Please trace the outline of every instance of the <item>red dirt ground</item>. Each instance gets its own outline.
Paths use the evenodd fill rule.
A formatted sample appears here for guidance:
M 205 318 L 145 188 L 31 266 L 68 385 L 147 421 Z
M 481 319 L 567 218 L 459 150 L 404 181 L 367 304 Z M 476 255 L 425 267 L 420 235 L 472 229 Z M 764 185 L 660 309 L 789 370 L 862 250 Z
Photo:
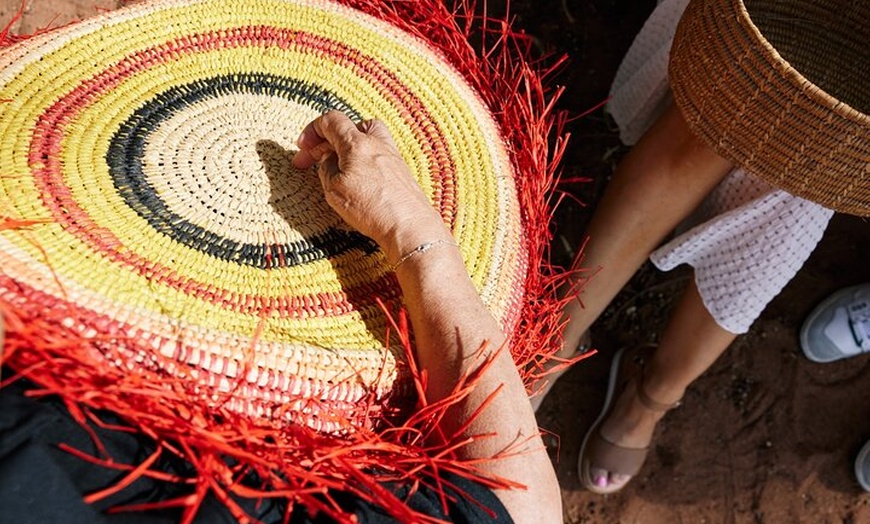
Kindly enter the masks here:
M 688 392 L 682 407 L 669 414 L 660 424 L 650 457 L 639 476 L 620 494 L 604 497 L 583 491 L 577 483 L 575 466 L 582 435 L 598 413 L 606 386 L 606 369 L 615 347 L 655 340 L 670 307 L 688 277 L 684 271 L 661 274 L 645 266 L 592 330 L 600 352 L 567 372 L 544 403 L 539 414 L 562 485 L 566 523 L 612 524 L 617 523 L 667 524 L 676 523 L 826 523 L 851 524 L 870 523 L 870 494 L 861 492 L 852 474 L 853 456 L 870 435 L 870 355 L 827 365 L 810 363 L 799 350 L 797 335 L 802 319 L 824 296 L 841 287 L 870 280 L 870 230 L 864 220 L 837 214 L 816 253 L 756 323 Z M 561 105 L 576 115 L 604 99 L 619 60 L 655 3 L 650 0 L 513 0 L 516 25 L 535 37 L 542 50 L 570 54 L 571 64 L 557 80 L 568 88 Z M 567 201 L 556 213 L 557 239 L 555 257 L 565 264 L 616 161 L 624 152 L 601 110 L 571 123 L 572 143 L 565 165 L 566 176 L 589 176 L 593 182 L 563 188 L 589 206 Z M 57 25 L 95 13 L 94 0 L 26 0 L 24 17 L 13 25 L 13 31 L 26 34 L 52 23 Z M 4 26 L 21 4 L 19 0 L 0 0 L 0 22 Z M 101 6 L 114 9 L 116 1 L 106 0 Z
M 563 491 L 566 523 L 614 524 L 737 523 L 870 523 L 870 496 L 859 489 L 852 470 L 854 456 L 870 435 L 870 356 L 824 365 L 809 362 L 799 349 L 798 332 L 804 317 L 828 294 L 842 287 L 870 281 L 870 228 L 865 220 L 836 214 L 824 238 L 806 265 L 758 319 L 748 334 L 738 338 L 722 358 L 688 390 L 682 407 L 668 414 L 659 426 L 651 454 L 638 478 L 619 494 L 604 497 L 581 490 L 576 477 L 576 461 L 583 435 L 599 413 L 605 392 L 610 357 L 621 346 L 656 341 L 669 309 L 690 276 L 685 270 L 664 274 L 645 266 L 622 292 L 592 330 L 598 354 L 578 364 L 561 378 L 539 411 L 539 424 L 553 434 L 550 443 Z M 654 5 L 654 0 L 512 1 L 518 27 L 539 38 L 543 50 L 570 55 L 571 63 L 558 81 L 568 87 L 562 106 L 577 115 L 605 98 L 619 62 Z M 564 188 L 590 206 L 568 200 L 556 214 L 557 234 L 556 250 L 577 244 L 589 215 L 623 149 L 602 110 L 571 123 L 572 145 L 564 166 L 568 177 L 588 176 L 593 183 Z M 569 260 L 570 249 L 562 249 L 563 264 Z M 605 268 L 597 278 L 607 278 Z

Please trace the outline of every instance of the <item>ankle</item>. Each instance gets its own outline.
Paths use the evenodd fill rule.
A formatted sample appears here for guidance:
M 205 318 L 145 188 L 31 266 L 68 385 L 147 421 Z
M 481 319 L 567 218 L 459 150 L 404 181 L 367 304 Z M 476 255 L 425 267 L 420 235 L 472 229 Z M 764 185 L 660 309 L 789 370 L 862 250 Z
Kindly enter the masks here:
M 647 410 L 657 412 L 664 413 L 680 405 L 685 390 L 681 388 L 676 389 L 672 387 L 652 388 L 648 385 L 642 376 L 638 385 L 636 393 L 639 403 L 643 405 Z
M 650 409 L 649 405 L 642 400 L 637 394 L 631 395 L 630 403 L 626 412 L 625 419 L 629 427 L 645 427 L 652 423 L 657 423 L 663 416 L 667 412 L 664 410 Z
M 650 365 L 640 378 L 640 382 L 638 385 L 638 396 L 645 397 L 650 401 L 649 403 L 665 411 L 679 405 L 685 393 L 686 386 L 679 384 L 675 384 L 671 381 L 662 380 L 654 371 Z
M 603 423 L 601 429 L 601 434 L 608 440 L 625 446 L 639 448 L 646 447 L 650 442 L 655 427 L 664 414 L 664 412 L 650 410 L 644 406 L 633 392 L 634 388 L 624 390 L 622 397 L 618 401 L 610 415 Z

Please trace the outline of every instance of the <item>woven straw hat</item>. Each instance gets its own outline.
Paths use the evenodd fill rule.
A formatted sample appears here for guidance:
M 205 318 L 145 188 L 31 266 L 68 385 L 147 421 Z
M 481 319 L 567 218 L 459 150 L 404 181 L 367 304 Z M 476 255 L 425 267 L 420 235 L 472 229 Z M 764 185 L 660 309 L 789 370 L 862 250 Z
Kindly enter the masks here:
M 870 56 L 870 3 L 865 0 L 694 0 L 688 6 L 677 29 L 671 53 L 669 73 L 675 101 L 693 132 L 707 141 L 722 156 L 777 187 L 837 211 L 862 216 L 870 216 Z

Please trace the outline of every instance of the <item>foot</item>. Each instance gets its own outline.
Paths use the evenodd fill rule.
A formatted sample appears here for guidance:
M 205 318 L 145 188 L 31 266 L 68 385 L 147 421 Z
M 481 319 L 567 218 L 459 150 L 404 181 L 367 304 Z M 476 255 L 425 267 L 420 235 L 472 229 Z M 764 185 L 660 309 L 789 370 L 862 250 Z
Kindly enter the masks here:
M 665 411 L 651 410 L 641 402 L 636 389 L 633 385 L 624 389 L 616 401 L 610 414 L 602 423 L 599 431 L 602 437 L 608 441 L 620 447 L 640 449 L 649 447 L 657 423 L 664 415 Z M 611 492 L 621 490 L 632 477 L 631 476 L 608 471 L 600 468 L 592 461 L 590 465 L 590 471 L 594 485 L 604 491 Z
M 800 342 L 803 352 L 810 360 L 822 363 L 831 362 L 870 352 L 870 282 L 847 288 L 835 292 L 814 309 L 803 323 L 800 333 Z
M 651 345 L 622 351 L 614 357 L 607 396 L 602 413 L 585 435 L 578 463 L 578 472 L 582 485 L 594 493 L 605 494 L 617 492 L 639 471 L 645 459 L 656 425 L 666 411 L 678 405 L 683 391 L 656 390 L 652 397 L 647 391 L 647 382 L 644 369 L 651 360 L 655 347 Z M 661 401 L 674 399 L 670 404 Z

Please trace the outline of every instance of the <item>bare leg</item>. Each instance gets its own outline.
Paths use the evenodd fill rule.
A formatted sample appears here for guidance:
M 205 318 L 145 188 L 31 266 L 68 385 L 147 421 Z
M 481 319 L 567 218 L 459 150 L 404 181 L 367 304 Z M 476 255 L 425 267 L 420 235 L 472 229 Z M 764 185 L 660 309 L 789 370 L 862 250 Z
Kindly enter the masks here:
M 737 336 L 720 327 L 705 308 L 693 279 L 682 296 L 664 331 L 658 348 L 645 368 L 643 388 L 650 397 L 659 402 L 669 404 L 681 399 L 687 387 L 713 364 Z M 615 403 L 610 416 L 603 421 L 600 430 L 603 437 L 613 443 L 624 447 L 643 448 L 649 446 L 656 424 L 664 413 L 651 411 L 642 406 L 633 388 L 623 392 Z M 606 471 L 594 468 L 594 462 L 591 472 L 599 488 L 618 489 L 631 478 L 623 475 L 609 475 Z
M 565 309 L 562 317 L 568 321 L 564 332 L 562 356 L 570 356 L 582 336 L 653 250 L 679 222 L 688 216 L 731 169 L 731 164 L 691 134 L 677 108 L 671 105 L 618 166 L 590 223 L 587 233 L 589 238 L 584 253 L 583 268 L 602 268 L 584 287 L 582 294 Z

